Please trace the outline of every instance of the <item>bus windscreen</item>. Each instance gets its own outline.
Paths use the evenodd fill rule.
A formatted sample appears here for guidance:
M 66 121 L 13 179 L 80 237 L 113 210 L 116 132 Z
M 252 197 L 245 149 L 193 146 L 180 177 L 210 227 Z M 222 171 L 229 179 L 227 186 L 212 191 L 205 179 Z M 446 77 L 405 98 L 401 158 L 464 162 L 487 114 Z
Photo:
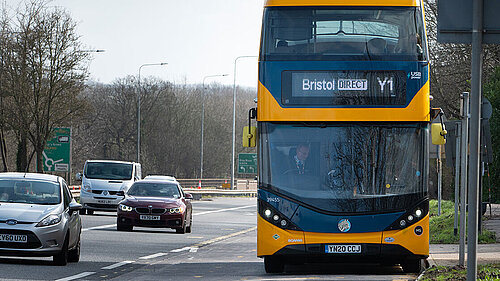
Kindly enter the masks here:
M 261 187 L 308 205 L 328 212 L 359 213 L 401 210 L 426 196 L 424 158 L 421 152 L 424 148 L 425 139 L 428 135 L 427 124 L 393 124 L 353 123 L 349 124 L 327 123 L 295 123 L 289 124 L 265 122 L 261 124 L 262 135 L 261 174 Z

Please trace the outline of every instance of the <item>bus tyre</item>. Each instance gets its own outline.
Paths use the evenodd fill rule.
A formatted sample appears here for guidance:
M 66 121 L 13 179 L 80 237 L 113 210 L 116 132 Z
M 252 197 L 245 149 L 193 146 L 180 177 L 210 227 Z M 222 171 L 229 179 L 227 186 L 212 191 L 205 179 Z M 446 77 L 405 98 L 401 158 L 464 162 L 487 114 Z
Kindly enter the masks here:
M 88 209 L 87 212 L 88 215 L 93 215 L 94 214 L 94 210 L 92 210 Z
M 418 259 L 414 260 L 415 259 L 411 259 L 405 261 L 401 264 L 402 268 L 405 273 L 419 273 L 424 270 L 423 262 L 422 259 Z
M 284 270 L 284 263 L 279 257 L 271 256 L 266 256 L 265 258 L 264 256 L 264 261 L 265 269 L 266 273 L 282 273 Z
M 79 214 L 81 215 L 85 215 L 86 214 L 86 210 L 87 209 L 83 208 L 79 210 Z

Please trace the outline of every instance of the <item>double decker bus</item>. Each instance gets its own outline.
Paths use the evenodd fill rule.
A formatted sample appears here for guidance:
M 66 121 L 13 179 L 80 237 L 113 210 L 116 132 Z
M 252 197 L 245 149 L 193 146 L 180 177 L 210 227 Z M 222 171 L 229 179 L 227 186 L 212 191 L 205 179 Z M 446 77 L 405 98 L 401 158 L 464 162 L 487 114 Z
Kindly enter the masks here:
M 257 109 L 250 112 L 250 119 L 257 118 L 257 128 L 246 127 L 243 136 L 246 146 L 257 145 L 258 159 L 258 186 L 257 255 L 263 258 L 266 272 L 273 273 L 283 272 L 285 264 L 317 262 L 357 261 L 374 261 L 386 264 L 400 264 L 405 272 L 419 272 L 429 254 L 429 205 L 428 201 L 429 141 L 431 114 L 429 88 L 429 63 L 424 22 L 423 3 L 419 0 L 266 0 L 264 10 L 259 65 L 259 76 Z

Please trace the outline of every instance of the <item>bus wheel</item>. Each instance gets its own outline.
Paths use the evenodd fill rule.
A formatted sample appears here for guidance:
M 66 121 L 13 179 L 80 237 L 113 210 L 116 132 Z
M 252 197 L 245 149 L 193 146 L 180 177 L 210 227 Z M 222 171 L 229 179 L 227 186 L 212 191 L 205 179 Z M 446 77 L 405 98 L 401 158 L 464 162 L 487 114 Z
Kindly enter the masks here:
M 272 256 L 266 256 L 265 258 L 264 256 L 264 261 L 265 269 L 266 273 L 282 273 L 284 270 L 284 264 L 282 260 L 278 257 Z
M 423 263 L 421 259 L 415 259 L 417 260 L 411 259 L 403 262 L 401 265 L 402 268 L 405 273 L 420 273 L 424 268 Z

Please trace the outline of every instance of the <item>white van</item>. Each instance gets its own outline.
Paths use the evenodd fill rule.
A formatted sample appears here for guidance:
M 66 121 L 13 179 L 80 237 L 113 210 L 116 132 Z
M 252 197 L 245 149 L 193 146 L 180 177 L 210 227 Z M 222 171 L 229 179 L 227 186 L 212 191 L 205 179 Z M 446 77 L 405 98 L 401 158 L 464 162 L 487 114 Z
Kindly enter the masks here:
M 80 203 L 83 207 L 79 214 L 93 214 L 94 210 L 111 211 L 116 211 L 118 204 L 124 197 L 115 195 L 119 191 L 126 192 L 134 182 L 141 179 L 141 166 L 139 163 L 108 160 L 87 160 L 85 163 L 83 173 L 76 173 L 76 180 L 82 180 L 80 198 Z

